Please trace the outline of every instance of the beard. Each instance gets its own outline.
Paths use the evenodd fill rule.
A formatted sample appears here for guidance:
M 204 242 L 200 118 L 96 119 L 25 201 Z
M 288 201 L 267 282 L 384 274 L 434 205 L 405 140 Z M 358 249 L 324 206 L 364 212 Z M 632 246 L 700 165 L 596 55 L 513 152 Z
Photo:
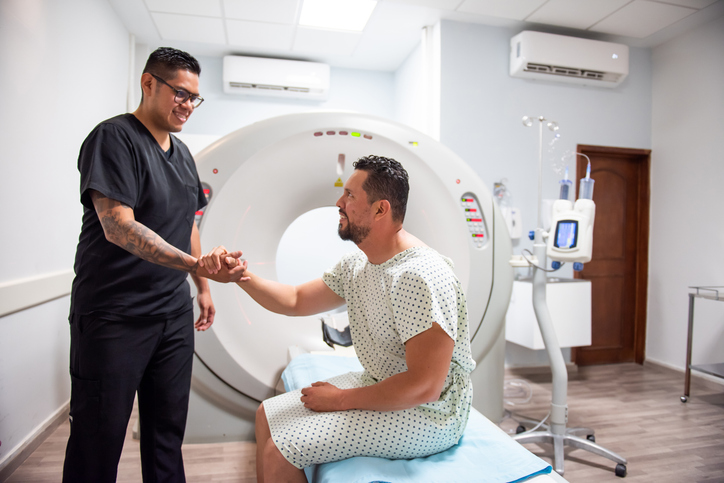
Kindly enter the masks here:
M 343 228 L 340 222 L 338 229 L 338 233 L 341 239 L 346 241 L 348 240 L 358 245 L 368 236 L 370 231 L 370 227 L 364 226 L 356 225 L 352 223 L 347 218 L 347 227 Z

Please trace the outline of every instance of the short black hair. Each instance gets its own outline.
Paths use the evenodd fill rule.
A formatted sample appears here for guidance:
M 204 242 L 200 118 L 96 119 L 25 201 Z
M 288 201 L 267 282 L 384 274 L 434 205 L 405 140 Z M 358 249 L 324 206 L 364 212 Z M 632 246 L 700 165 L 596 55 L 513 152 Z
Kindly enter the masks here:
M 366 193 L 370 204 L 383 199 L 390 201 L 392 215 L 392 219 L 400 223 L 404 221 L 409 191 L 409 175 L 399 162 L 391 158 L 370 155 L 358 159 L 352 166 L 357 170 L 365 171 L 369 174 L 362 186 Z
M 151 53 L 144 68 L 143 73 L 149 73 L 154 74 L 166 80 L 171 80 L 175 78 L 179 70 L 186 70 L 199 76 L 201 72 L 201 67 L 197 60 L 192 56 L 186 52 L 167 47 L 161 47 Z

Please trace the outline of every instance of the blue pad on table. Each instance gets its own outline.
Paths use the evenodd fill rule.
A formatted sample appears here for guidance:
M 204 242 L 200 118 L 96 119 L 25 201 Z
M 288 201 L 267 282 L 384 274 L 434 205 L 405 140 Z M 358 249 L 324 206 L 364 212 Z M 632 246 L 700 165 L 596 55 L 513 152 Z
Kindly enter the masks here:
M 336 462 L 313 466 L 305 469 L 307 480 L 316 483 L 336 483 L 342 481 L 352 483 L 386 482 L 393 483 L 433 483 L 438 482 L 453 483 L 484 482 L 507 483 L 521 481 L 539 474 L 549 474 L 552 469 L 550 465 L 530 452 L 476 410 L 471 409 L 467 427 L 458 444 L 443 452 L 426 457 L 407 460 L 392 460 L 375 457 L 356 457 Z M 287 391 L 308 387 L 311 383 L 349 372 L 358 372 L 363 370 L 358 360 L 352 357 L 304 354 L 294 358 L 283 373 L 282 378 Z

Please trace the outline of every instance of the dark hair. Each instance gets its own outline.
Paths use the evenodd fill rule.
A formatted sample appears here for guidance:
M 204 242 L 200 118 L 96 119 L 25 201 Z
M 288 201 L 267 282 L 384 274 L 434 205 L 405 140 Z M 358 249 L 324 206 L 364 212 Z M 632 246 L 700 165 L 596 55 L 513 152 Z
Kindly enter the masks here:
M 154 74 L 166 80 L 171 80 L 175 78 L 179 70 L 186 70 L 199 76 L 201 71 L 201 67 L 196 59 L 188 53 L 175 49 L 167 47 L 161 47 L 151 53 L 144 68 L 143 73 L 149 73 Z
M 400 223 L 404 221 L 409 190 L 409 179 L 408 174 L 401 164 L 394 159 L 372 155 L 361 158 L 352 164 L 356 170 L 366 171 L 369 175 L 362 186 L 366 193 L 370 204 L 383 199 L 390 201 L 392 215 L 392 219 Z

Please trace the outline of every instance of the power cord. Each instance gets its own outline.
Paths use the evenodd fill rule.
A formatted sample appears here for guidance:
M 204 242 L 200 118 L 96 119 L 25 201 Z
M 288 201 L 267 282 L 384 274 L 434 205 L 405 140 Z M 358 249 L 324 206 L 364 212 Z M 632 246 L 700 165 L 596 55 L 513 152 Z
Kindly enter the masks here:
M 535 267 L 540 270 L 546 272 L 554 272 L 558 270 L 563 267 L 564 264 L 565 266 L 565 262 L 562 262 L 559 268 L 555 269 L 546 269 L 541 267 L 532 261 L 523 254 L 524 255 L 521 255 L 530 265 Z M 530 250 L 526 249 L 523 249 L 523 252 L 526 252 L 532 256 L 533 256 L 533 254 Z

